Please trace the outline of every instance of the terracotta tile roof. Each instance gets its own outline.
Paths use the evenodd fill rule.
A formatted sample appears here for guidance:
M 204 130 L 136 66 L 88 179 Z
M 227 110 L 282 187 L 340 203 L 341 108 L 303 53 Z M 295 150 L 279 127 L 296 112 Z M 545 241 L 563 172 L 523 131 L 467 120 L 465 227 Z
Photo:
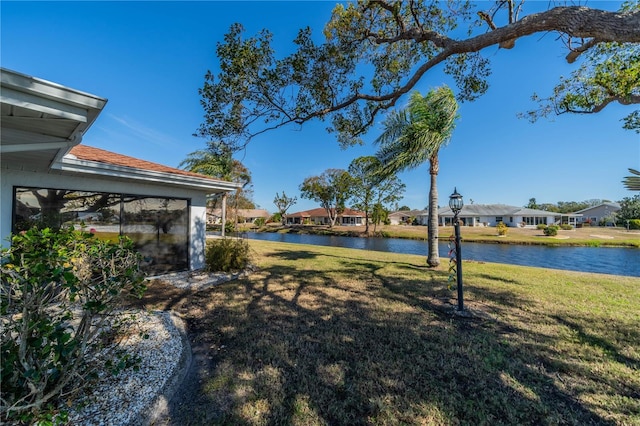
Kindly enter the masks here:
M 323 217 L 327 216 L 326 210 L 323 208 L 318 208 L 310 210 L 303 211 L 287 214 L 287 217 Z M 359 216 L 364 217 L 365 215 L 364 213 L 359 211 L 348 208 L 345 208 L 344 212 L 339 216 Z
M 77 159 L 98 162 L 117 166 L 121 166 L 139 169 L 149 171 L 177 174 L 214 180 L 220 180 L 204 175 L 183 170 L 124 155 L 85 145 L 76 145 L 71 149 L 70 154 L 74 155 Z

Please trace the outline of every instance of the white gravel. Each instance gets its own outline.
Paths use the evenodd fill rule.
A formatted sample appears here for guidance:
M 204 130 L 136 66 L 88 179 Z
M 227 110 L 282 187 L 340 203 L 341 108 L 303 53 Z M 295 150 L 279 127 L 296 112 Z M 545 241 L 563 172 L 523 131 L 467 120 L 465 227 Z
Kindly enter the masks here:
M 139 424 L 141 414 L 152 405 L 176 370 L 185 350 L 180 333 L 171 315 L 166 312 L 122 311 L 117 315 L 130 323 L 130 334 L 124 338 L 118 347 L 133 357 L 139 357 L 139 362 L 136 369 L 129 368 L 116 375 L 103 368 L 99 370 L 99 378 L 96 384 L 89 387 L 75 397 L 73 405 L 67 408 L 70 424 L 91 426 Z M 97 365 L 104 364 L 104 354 L 96 359 Z
M 116 318 L 128 322 L 130 332 L 120 343 L 118 348 L 126 351 L 127 355 L 140 359 L 136 369 L 128 368 L 115 376 L 101 367 L 98 382 L 74 396 L 70 406 L 59 406 L 61 410 L 67 411 L 69 416 L 69 424 L 88 426 L 111 426 L 152 424 L 158 415 L 162 415 L 168 404 L 167 399 L 179 384 L 191 358 L 191 352 L 182 320 L 168 312 L 148 312 L 141 310 L 118 311 Z M 251 272 L 253 268 L 249 268 L 245 271 L 231 274 L 221 273 L 208 273 L 199 271 L 175 273 L 147 278 L 151 280 L 158 279 L 169 282 L 178 288 L 198 290 L 242 277 Z M 114 348 L 107 348 L 101 357 L 96 358 L 97 365 L 103 366 L 107 351 Z

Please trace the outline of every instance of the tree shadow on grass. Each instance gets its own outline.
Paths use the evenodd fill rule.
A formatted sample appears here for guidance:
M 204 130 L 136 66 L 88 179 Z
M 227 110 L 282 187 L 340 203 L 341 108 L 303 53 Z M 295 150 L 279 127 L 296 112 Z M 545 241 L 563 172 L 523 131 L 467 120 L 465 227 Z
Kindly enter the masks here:
M 202 347 L 210 347 L 211 362 L 192 380 L 199 380 L 197 395 L 180 407 L 172 404 L 170 424 L 295 424 L 557 424 L 610 424 L 606 420 L 591 411 L 557 386 L 552 374 L 541 366 L 545 353 L 532 351 L 527 341 L 509 341 L 499 331 L 504 325 L 498 321 L 485 322 L 459 321 L 441 314 L 429 300 L 446 285 L 445 272 L 431 272 L 425 279 L 406 276 L 405 266 L 357 259 L 335 262 L 323 270 L 299 269 L 286 263 L 264 268 L 254 276 L 197 293 L 179 307 L 181 314 L 188 319 L 191 338 Z M 299 258 L 276 253 L 283 263 Z

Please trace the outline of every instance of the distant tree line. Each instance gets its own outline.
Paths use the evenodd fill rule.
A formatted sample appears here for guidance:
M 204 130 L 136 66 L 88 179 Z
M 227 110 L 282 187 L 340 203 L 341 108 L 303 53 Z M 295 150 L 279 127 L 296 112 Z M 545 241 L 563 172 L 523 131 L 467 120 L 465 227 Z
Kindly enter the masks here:
M 603 203 L 610 202 L 612 200 L 600 199 L 591 199 L 583 201 L 559 201 L 555 204 L 551 203 L 537 203 L 536 198 L 530 198 L 528 204 L 523 207 L 528 208 L 542 210 L 551 212 L 564 213 L 571 213 L 591 207 L 597 206 Z
M 530 198 L 529 203 L 523 207 L 559 213 L 571 213 L 612 201 L 611 200 L 599 199 L 591 199 L 580 202 L 572 201 L 560 201 L 556 204 L 548 203 L 544 203 L 538 204 L 535 198 Z M 632 197 L 626 197 L 619 201 L 621 210 L 616 213 L 615 217 L 617 225 L 625 225 L 626 220 L 640 219 L 640 195 L 635 195 Z

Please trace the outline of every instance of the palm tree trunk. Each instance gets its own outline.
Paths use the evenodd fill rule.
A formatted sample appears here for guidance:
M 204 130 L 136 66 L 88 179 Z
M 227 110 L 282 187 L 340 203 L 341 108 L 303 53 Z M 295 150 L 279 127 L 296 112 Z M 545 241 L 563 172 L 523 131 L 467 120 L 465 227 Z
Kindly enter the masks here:
M 438 205 L 437 176 L 439 169 L 438 151 L 436 150 L 430 158 L 430 187 L 429 198 L 428 221 L 428 254 L 427 263 L 429 267 L 437 267 L 440 263 L 438 243 L 438 216 L 437 211 Z

